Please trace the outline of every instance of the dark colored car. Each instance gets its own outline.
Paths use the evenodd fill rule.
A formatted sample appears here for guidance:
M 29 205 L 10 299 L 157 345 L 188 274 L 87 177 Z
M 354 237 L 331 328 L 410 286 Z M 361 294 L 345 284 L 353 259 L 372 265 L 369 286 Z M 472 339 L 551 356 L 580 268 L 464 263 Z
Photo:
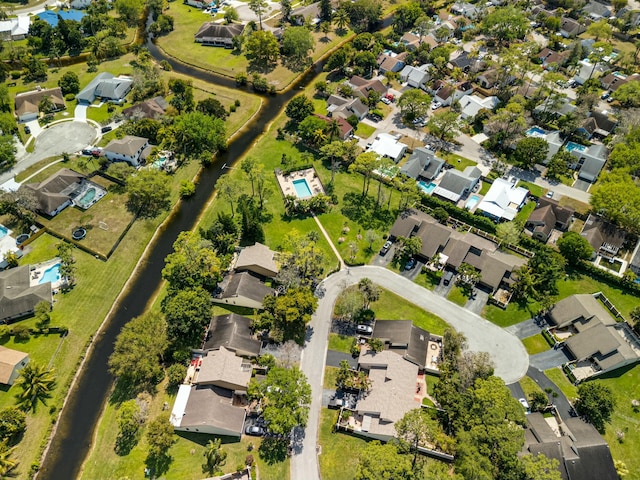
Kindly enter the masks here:
M 110 126 L 106 126 L 101 128 L 101 132 L 104 133 L 110 132 L 112 129 L 112 127 Z
M 406 264 L 405 266 L 405 270 L 411 270 L 416 265 L 416 261 L 415 258 L 410 258 Z
M 247 435 L 256 436 L 262 436 L 266 433 L 265 429 L 257 425 L 250 425 L 246 427 L 245 432 Z
M 26 124 L 24 128 L 25 134 L 31 134 L 31 131 L 29 126 L 27 125 Z

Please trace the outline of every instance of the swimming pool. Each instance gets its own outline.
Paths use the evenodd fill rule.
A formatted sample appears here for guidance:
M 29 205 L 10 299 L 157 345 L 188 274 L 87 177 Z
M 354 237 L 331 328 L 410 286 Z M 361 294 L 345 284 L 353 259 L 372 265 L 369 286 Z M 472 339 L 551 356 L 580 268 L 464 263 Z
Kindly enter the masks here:
M 541 128 L 537 126 L 536 126 L 529 128 L 525 133 L 527 136 L 532 137 L 540 138 L 545 136 L 547 132 Z
M 465 206 L 465 208 L 467 208 L 469 210 L 473 209 L 478 203 L 480 200 L 480 198 L 476 195 L 474 195 L 470 197 Z
M 306 179 L 299 179 L 292 182 L 296 192 L 297 198 L 306 198 L 312 196 L 312 192 L 310 187 Z
M 587 147 L 583 145 L 578 144 L 574 142 L 570 141 L 570 143 L 569 141 L 565 147 L 565 148 L 567 152 L 571 152 L 575 150 L 581 152 L 582 152 L 586 151 Z
M 431 195 L 437 186 L 434 182 L 427 183 L 423 181 L 418 181 L 420 182 L 417 182 L 419 188 L 425 193 L 429 195 Z
M 9 231 L 5 226 L 1 225 L 0 226 L 0 238 L 2 238 L 6 236 L 7 235 Z
M 95 188 L 91 187 L 86 190 L 82 196 L 76 202 L 78 206 L 85 209 L 92 205 L 97 193 Z
M 43 284 L 49 282 L 53 284 L 60 281 L 60 264 L 56 263 L 44 271 L 38 283 Z

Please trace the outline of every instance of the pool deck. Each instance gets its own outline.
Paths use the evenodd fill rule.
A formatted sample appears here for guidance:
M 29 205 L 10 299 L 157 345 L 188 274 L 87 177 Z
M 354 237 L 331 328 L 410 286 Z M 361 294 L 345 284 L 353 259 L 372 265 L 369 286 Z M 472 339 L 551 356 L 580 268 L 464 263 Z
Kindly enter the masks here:
M 314 168 L 308 168 L 308 169 L 292 172 L 289 174 L 284 174 L 278 170 L 275 172 L 278 183 L 284 196 L 293 196 L 298 197 L 293 182 L 297 180 L 304 179 L 308 184 L 313 196 L 320 194 L 324 194 L 325 192 L 323 185 L 318 177 Z
M 60 258 L 56 257 L 52 259 L 38 264 L 30 265 L 30 285 L 35 286 L 39 285 L 39 282 L 42 276 L 47 269 L 55 265 L 60 263 Z M 52 282 L 51 288 L 54 290 L 61 286 L 63 282 L 61 278 L 58 282 Z
M 7 253 L 14 252 L 20 251 L 16 244 L 16 238 L 12 236 L 13 232 L 12 230 L 7 229 L 7 233 L 0 239 L 0 255 L 3 259 Z

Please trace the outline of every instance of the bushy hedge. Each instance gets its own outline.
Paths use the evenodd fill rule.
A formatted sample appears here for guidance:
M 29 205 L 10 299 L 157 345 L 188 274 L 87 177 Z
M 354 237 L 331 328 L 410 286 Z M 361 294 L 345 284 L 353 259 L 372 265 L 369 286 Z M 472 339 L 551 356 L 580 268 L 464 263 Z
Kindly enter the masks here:
M 432 209 L 440 207 L 446 210 L 450 216 L 489 233 L 494 234 L 496 233 L 496 224 L 488 218 L 480 215 L 473 214 L 467 210 L 456 207 L 454 204 L 431 196 L 422 196 L 422 206 Z

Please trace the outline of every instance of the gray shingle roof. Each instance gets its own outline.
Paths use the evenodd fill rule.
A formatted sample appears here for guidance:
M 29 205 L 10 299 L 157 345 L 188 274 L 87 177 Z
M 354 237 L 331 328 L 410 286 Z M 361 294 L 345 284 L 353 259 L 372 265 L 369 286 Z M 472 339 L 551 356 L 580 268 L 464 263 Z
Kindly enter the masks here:
M 212 317 L 203 346 L 203 350 L 216 350 L 222 347 L 240 354 L 247 353 L 253 356 L 259 355 L 261 346 L 261 342 L 251 336 L 251 319 L 234 313 Z
M 51 282 L 30 286 L 30 267 L 26 265 L 10 269 L 0 272 L 0 321 L 15 318 L 32 313 L 38 303 L 44 301 L 52 303 Z

